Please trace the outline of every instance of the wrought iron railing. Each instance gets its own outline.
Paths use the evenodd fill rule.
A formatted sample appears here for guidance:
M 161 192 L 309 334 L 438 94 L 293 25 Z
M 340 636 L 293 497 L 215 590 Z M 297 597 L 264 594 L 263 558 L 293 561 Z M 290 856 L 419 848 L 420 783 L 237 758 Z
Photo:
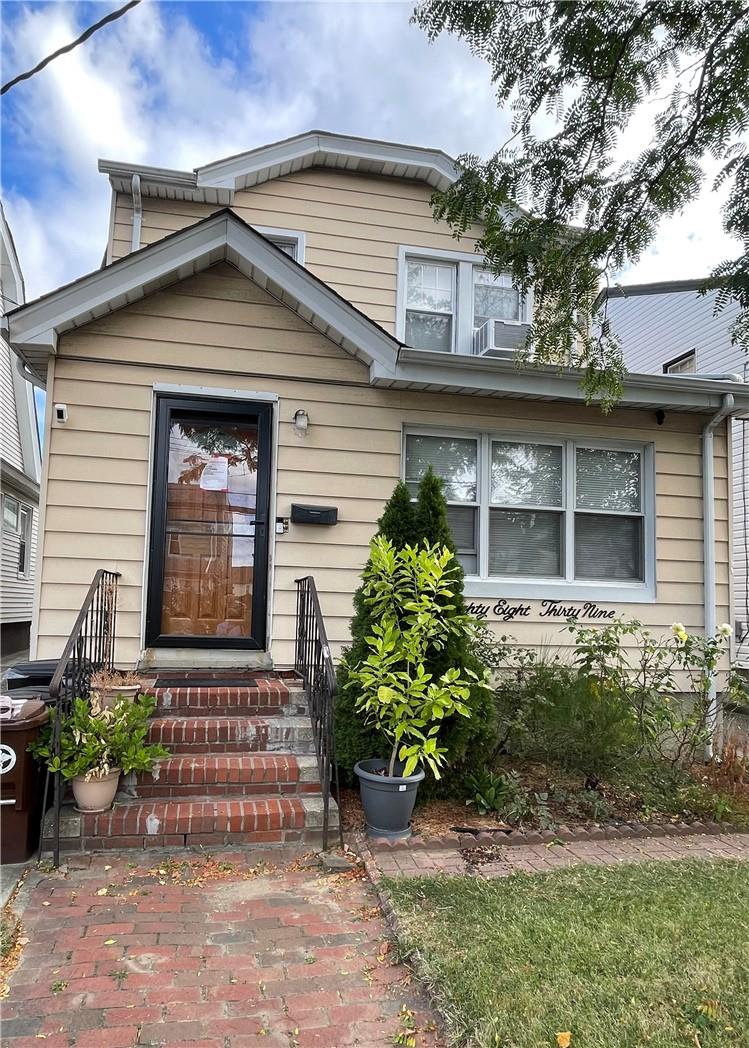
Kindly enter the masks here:
M 336 675 L 313 576 L 297 579 L 297 603 L 295 669 L 301 676 L 309 705 L 323 801 L 322 848 L 328 850 L 331 790 L 334 779 L 336 794 L 339 798 L 337 769 L 334 750 L 334 705 L 337 686 Z M 340 817 L 338 823 L 339 843 L 343 845 Z
M 102 670 L 112 670 L 114 663 L 114 649 L 116 628 L 118 573 L 100 568 L 95 574 L 56 667 L 49 688 L 49 701 L 55 712 L 53 731 L 54 752 L 59 758 L 61 754 L 61 718 L 68 714 L 75 698 L 89 698 L 92 674 Z M 53 861 L 55 866 L 59 866 L 60 840 L 60 821 L 64 783 L 59 772 L 53 774 L 54 790 L 52 836 Z M 46 810 L 49 779 L 48 775 L 44 806 Z

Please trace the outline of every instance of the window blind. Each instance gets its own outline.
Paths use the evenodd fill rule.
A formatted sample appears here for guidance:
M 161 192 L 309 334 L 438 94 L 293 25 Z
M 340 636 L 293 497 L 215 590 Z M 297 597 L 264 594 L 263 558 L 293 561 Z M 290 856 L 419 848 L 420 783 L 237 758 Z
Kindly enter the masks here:
M 622 580 L 641 580 L 643 576 L 643 542 L 642 519 L 608 515 L 586 514 L 575 514 L 575 578 L 597 580 L 609 579 Z
M 456 548 L 456 554 L 466 574 L 474 575 L 478 573 L 477 540 L 476 530 L 477 508 L 470 506 L 464 506 L 448 505 L 447 510 L 447 518 Z
M 410 434 L 406 439 L 406 458 L 405 479 L 412 496 L 416 495 L 418 484 L 430 466 L 435 474 L 443 481 L 445 497 L 448 501 L 475 502 L 477 495 L 477 442 L 469 438 L 430 436 Z
M 492 446 L 491 469 L 491 501 L 496 504 L 515 505 L 562 506 L 562 450 L 560 446 L 506 442 L 494 442 Z
M 489 533 L 489 575 L 510 576 L 557 577 L 561 576 L 561 530 L 562 514 L 554 512 L 522 511 L 491 509 Z
M 603 449 L 577 448 L 576 453 L 576 507 L 612 511 L 639 512 L 641 507 L 640 452 Z

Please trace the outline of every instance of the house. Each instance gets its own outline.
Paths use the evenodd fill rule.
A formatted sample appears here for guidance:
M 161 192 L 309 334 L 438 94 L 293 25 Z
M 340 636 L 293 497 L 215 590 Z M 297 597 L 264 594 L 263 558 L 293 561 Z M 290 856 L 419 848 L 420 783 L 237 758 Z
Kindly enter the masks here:
M 716 313 L 716 290 L 700 294 L 705 280 L 677 280 L 613 287 L 606 294 L 607 312 L 613 331 L 620 339 L 627 367 L 633 371 L 660 374 L 736 376 L 749 381 L 749 359 L 745 348 L 731 341 L 731 328 L 740 309 L 735 301 Z M 749 418 L 734 418 L 731 424 L 732 466 L 731 471 L 733 531 L 732 569 L 733 573 L 733 617 L 736 663 L 749 668 L 749 508 L 746 501 L 749 488 Z
M 113 193 L 104 267 L 11 312 L 6 322 L 12 348 L 47 391 L 40 593 L 32 646 L 37 658 L 58 658 L 96 570 L 120 572 L 115 655 L 119 665 L 152 669 L 161 678 L 159 741 L 179 739 L 179 752 L 207 753 L 217 738 L 175 717 L 198 700 L 167 674 L 223 672 L 293 665 L 298 627 L 298 578 L 313 575 L 332 652 L 346 644 L 353 595 L 381 509 L 399 477 L 414 486 L 430 464 L 444 481 L 451 521 L 473 613 L 522 644 L 568 645 L 567 616 L 594 622 L 632 615 L 660 634 L 675 620 L 711 632 L 730 615 L 727 418 L 749 409 L 749 392 L 740 381 L 647 374 L 629 374 L 620 405 L 608 415 L 585 404 L 576 371 L 516 366 L 514 351 L 533 312 L 507 278 L 488 275 L 475 249 L 481 230 L 471 228 L 459 242 L 432 216 L 431 196 L 456 178 L 454 161 L 438 151 L 315 131 L 186 172 L 100 161 Z M 227 716 L 217 723 L 219 746 L 241 750 L 247 771 L 260 728 Z M 102 826 L 85 815 L 80 835 L 161 833 L 152 807 L 126 825 L 118 815 Z M 261 749 L 288 747 L 295 718 L 263 723 Z M 207 687 L 199 712 L 216 711 L 228 700 Z
M 20 360 L 12 352 L 4 336 L 0 340 L 0 384 L 2 424 L 0 428 L 0 485 L 2 489 L 2 553 L 0 583 L 0 644 L 4 664 L 28 650 L 33 606 L 39 509 L 39 489 L 41 469 L 39 439 L 33 387 L 21 373 Z M 4 313 L 24 303 L 24 283 L 11 233 L 0 204 L 0 313 Z

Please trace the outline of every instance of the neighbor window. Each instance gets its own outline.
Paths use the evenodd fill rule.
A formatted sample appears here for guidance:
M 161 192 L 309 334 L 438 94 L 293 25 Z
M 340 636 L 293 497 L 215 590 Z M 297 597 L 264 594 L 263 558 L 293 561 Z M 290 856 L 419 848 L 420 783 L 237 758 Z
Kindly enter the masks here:
M 696 372 L 696 352 L 692 350 L 664 364 L 663 369 L 664 374 L 687 374 Z
M 19 526 L 19 520 L 20 506 L 18 501 L 7 495 L 3 497 L 3 526 L 10 531 L 17 533 Z
M 415 348 L 451 352 L 453 343 L 456 297 L 456 266 L 451 264 L 417 260 L 408 260 L 407 266 L 405 337 L 407 344 Z
M 488 434 L 454 435 L 411 431 L 405 436 L 404 473 L 409 489 L 414 496 L 420 479 L 430 466 L 444 484 L 448 515 L 460 561 L 467 575 L 481 579 L 546 580 L 562 583 L 644 583 L 646 579 L 646 447 L 597 446 L 592 442 L 561 439 L 524 440 Z
M 23 575 L 27 575 L 29 571 L 30 543 L 31 539 L 31 510 L 23 505 L 20 509 L 19 520 L 19 542 L 17 568 L 19 574 Z
M 484 269 L 476 267 L 474 271 L 474 314 L 473 321 L 474 327 L 481 327 L 488 319 L 498 319 L 506 321 L 518 322 L 522 321 L 522 306 L 520 292 L 513 285 L 509 273 L 496 276 Z

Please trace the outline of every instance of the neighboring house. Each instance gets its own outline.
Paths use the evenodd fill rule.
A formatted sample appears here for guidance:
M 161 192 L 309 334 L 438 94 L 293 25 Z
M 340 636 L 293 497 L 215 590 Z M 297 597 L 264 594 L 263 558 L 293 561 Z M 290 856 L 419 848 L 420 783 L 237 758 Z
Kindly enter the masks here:
M 457 177 L 454 162 L 440 151 L 313 132 L 185 172 L 101 161 L 113 193 L 105 267 L 10 313 L 8 335 L 15 351 L 47 386 L 43 538 L 40 600 L 33 647 L 39 658 L 59 655 L 94 572 L 102 566 L 121 572 L 116 651 L 118 663 L 183 667 L 289 665 L 294 657 L 297 577 L 314 574 L 331 643 L 336 653 L 347 640 L 352 598 L 383 503 L 400 476 L 413 487 L 430 464 L 443 479 L 470 602 L 475 612 L 520 643 L 569 645 L 566 616 L 604 622 L 623 613 L 664 634 L 675 619 L 698 631 L 728 619 L 730 520 L 725 416 L 749 409 L 749 392 L 741 383 L 670 375 L 628 375 L 621 404 L 608 415 L 585 404 L 576 371 L 516 366 L 512 353 L 533 310 L 506 279 L 489 277 L 474 249 L 481 229 L 469 229 L 459 242 L 432 216 L 431 195 Z M 331 507 L 321 526 L 303 507 Z
M 4 336 L 0 340 L 0 409 L 2 420 L 0 428 L 0 485 L 2 489 L 2 552 L 0 586 L 0 647 L 4 663 L 28 650 L 33 607 L 39 510 L 40 452 L 33 385 L 20 374 L 21 360 L 11 351 Z M 0 204 L 0 313 L 8 312 L 24 302 L 23 279 L 11 234 Z
M 734 375 L 749 382 L 749 357 L 745 349 L 731 341 L 730 330 L 739 312 L 738 303 L 732 302 L 716 313 L 716 291 L 699 294 L 704 280 L 678 280 L 615 287 L 608 291 L 608 315 L 613 331 L 621 341 L 626 365 L 630 371 L 675 375 Z M 734 419 L 731 428 L 732 460 L 733 552 L 733 620 L 736 643 L 735 653 L 738 664 L 749 666 L 749 423 L 748 419 Z

